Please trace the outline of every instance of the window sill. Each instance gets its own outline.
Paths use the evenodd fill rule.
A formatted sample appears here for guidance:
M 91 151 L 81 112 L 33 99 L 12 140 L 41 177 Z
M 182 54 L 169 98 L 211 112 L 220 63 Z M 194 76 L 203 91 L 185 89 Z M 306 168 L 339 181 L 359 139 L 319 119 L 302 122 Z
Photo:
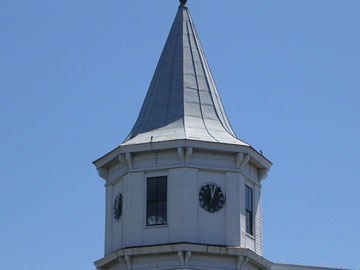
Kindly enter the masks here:
M 255 236 L 252 235 L 246 232 L 246 236 L 254 240 L 255 240 Z
M 149 226 L 145 225 L 144 228 L 145 229 L 153 229 L 162 228 L 166 228 L 170 226 L 167 224 L 163 224 L 165 225 L 153 225 Z

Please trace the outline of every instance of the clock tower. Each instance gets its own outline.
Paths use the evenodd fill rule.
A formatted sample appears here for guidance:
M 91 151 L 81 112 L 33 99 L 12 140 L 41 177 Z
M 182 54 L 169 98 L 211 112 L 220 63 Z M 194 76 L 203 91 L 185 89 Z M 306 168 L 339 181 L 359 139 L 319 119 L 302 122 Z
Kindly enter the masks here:
M 137 120 L 129 135 L 120 146 L 94 162 L 99 174 L 106 182 L 106 212 L 105 257 L 95 263 L 98 269 L 120 270 L 147 269 L 270 269 L 271 263 L 262 257 L 261 207 L 261 186 L 271 166 L 271 162 L 246 143 L 237 138 L 229 122 L 185 0 L 181 0 L 176 16 Z

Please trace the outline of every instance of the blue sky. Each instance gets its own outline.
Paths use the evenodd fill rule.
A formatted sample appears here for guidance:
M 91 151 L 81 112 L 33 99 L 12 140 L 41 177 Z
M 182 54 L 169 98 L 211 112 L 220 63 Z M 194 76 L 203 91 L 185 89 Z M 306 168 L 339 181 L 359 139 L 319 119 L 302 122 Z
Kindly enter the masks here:
M 102 257 L 104 238 L 104 182 L 97 174 L 91 162 L 116 147 L 125 139 L 136 119 L 178 6 L 177 0 L 144 1 L 84 0 L 71 1 L 25 0 L 13 0 L 0 2 L 0 167 L 2 174 L 0 193 L 0 249 L 3 269 L 94 269 L 92 262 Z M 340 266 L 356 269 L 360 266 L 360 178 L 359 174 L 360 130 L 359 124 L 360 78 L 360 0 L 290 0 L 248 1 L 243 0 L 207 1 L 189 0 L 189 6 L 230 121 L 239 138 L 248 142 L 275 163 L 263 186 L 263 220 L 264 256 L 271 261 L 313 265 Z

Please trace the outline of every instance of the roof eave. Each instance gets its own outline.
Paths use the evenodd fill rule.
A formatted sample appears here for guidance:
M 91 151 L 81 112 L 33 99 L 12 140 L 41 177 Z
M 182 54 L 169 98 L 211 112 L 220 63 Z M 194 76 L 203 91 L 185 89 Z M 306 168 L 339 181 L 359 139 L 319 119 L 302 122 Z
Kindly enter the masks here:
M 179 147 L 191 147 L 195 149 L 202 149 L 207 150 L 227 152 L 236 153 L 240 152 L 249 154 L 251 158 L 251 162 L 259 169 L 265 169 L 269 170 L 272 166 L 272 162 L 258 152 L 252 147 L 248 145 L 242 145 L 221 143 L 213 142 L 201 141 L 185 139 L 180 140 L 166 141 L 139 144 L 127 145 L 121 145 L 102 157 L 93 162 L 97 170 L 104 167 L 108 167 L 113 161 L 117 159 L 120 154 L 127 153 L 145 152 L 150 151 L 155 151 L 178 148 Z

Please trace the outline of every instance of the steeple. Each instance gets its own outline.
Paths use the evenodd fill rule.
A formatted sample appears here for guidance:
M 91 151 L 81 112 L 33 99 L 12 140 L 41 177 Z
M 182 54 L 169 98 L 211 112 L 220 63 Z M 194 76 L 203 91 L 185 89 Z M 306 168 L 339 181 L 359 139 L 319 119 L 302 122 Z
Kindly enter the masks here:
M 228 120 L 202 47 L 185 0 L 180 0 L 181 3 L 156 69 L 138 118 L 132 130 L 122 145 L 130 145 L 166 141 L 180 140 L 184 139 L 249 146 L 237 138 Z
M 185 0 L 181 0 L 179 8 L 137 121 L 128 137 L 123 144 L 94 162 L 99 174 L 106 182 L 106 204 L 105 257 L 95 263 L 98 269 L 118 270 L 145 269 L 241 269 L 250 268 L 255 270 L 270 269 L 271 264 L 262 258 L 261 211 L 261 182 L 265 179 L 272 163 L 247 144 L 239 140 L 232 129 L 225 112 L 188 9 Z

